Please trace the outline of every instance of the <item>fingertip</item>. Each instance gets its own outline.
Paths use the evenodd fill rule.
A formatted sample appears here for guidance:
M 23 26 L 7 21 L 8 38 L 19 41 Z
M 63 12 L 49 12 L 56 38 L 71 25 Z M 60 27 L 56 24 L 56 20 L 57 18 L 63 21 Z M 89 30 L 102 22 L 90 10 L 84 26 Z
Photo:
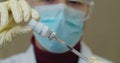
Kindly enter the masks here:
M 28 22 L 30 19 L 31 8 L 28 3 L 24 0 L 20 0 L 19 2 L 21 6 L 23 12 L 24 22 Z
M 33 8 L 32 10 L 32 18 L 38 21 L 39 21 L 40 17 L 39 13 L 35 10 Z
M 0 23 L 2 27 L 4 27 L 10 23 L 8 19 L 9 19 L 8 9 L 6 4 L 2 4 L 1 6 L 0 4 L 0 8 L 3 8 L 1 9 L 0 10 L 0 16 L 1 14 L 0 19 L 1 22 Z
M 16 23 L 21 23 L 23 19 L 22 15 L 22 11 L 20 6 L 18 2 L 19 1 L 13 0 L 12 1 L 10 0 L 10 5 L 9 3 L 11 11 L 14 19 Z

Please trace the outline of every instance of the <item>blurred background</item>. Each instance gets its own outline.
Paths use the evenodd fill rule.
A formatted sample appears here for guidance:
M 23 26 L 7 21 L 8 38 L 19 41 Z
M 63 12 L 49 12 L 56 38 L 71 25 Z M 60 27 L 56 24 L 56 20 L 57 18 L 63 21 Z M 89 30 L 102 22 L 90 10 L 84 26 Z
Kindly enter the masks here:
M 90 46 L 93 51 L 93 52 L 110 60 L 115 61 L 115 63 L 120 63 L 120 48 L 119 50 L 120 46 L 120 0 L 95 0 L 95 4 L 92 18 L 86 22 L 86 24 L 84 36 L 84 41 Z M 30 42 L 30 38 L 31 36 L 30 34 L 26 34 L 26 35 L 27 36 L 19 36 L 17 40 L 15 40 L 12 44 L 7 46 L 6 48 L 2 49 L 0 49 L 0 58 L 4 58 L 8 56 L 12 56 L 13 55 L 21 52 L 26 51 L 26 50 L 29 46 L 29 44 L 25 42 Z M 28 36 L 30 37 L 25 37 Z M 1 1 L 3 0 L 0 0 Z
M 116 62 L 116 63 L 120 63 L 120 0 L 94 0 L 95 2 L 95 4 L 92 18 L 86 22 L 86 24 L 84 36 L 84 41 L 90 46 L 94 53 L 95 53 L 106 58 Z

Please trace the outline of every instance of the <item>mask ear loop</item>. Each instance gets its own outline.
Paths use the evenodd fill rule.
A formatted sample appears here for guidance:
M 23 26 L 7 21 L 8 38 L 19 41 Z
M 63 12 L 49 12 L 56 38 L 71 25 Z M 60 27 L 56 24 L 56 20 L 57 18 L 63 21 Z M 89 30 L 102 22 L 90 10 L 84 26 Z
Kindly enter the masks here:
M 85 21 L 89 19 L 93 13 L 94 6 L 94 2 L 88 2 L 87 5 L 88 3 L 89 7 L 86 17 L 85 15 L 85 20 L 84 18 Z

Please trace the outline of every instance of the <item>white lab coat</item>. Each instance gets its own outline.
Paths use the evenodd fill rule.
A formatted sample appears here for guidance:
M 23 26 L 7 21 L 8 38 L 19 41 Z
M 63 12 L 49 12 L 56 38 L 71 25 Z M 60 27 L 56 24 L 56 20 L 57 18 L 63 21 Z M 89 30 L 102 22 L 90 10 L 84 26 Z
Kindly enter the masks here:
M 0 63 L 36 63 L 35 55 L 34 54 L 34 50 L 32 45 L 29 46 L 29 47 L 25 52 L 14 55 L 11 56 L 4 59 L 0 59 Z M 89 48 L 85 43 L 81 42 L 81 53 L 86 56 L 89 57 L 93 56 L 97 58 L 98 59 L 100 59 L 98 60 L 104 63 L 114 63 L 103 58 L 93 54 Z M 88 63 L 82 59 L 79 58 L 79 59 L 78 63 Z

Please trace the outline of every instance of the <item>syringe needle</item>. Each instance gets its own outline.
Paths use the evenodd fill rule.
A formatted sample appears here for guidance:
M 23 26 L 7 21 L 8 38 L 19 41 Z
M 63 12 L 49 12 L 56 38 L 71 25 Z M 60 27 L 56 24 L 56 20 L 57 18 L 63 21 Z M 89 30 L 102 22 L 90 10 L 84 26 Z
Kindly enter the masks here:
M 58 42 L 64 45 L 72 52 L 78 56 L 86 61 L 89 61 L 88 58 L 83 55 L 75 49 L 65 42 L 60 39 L 56 37 L 54 37 Z

